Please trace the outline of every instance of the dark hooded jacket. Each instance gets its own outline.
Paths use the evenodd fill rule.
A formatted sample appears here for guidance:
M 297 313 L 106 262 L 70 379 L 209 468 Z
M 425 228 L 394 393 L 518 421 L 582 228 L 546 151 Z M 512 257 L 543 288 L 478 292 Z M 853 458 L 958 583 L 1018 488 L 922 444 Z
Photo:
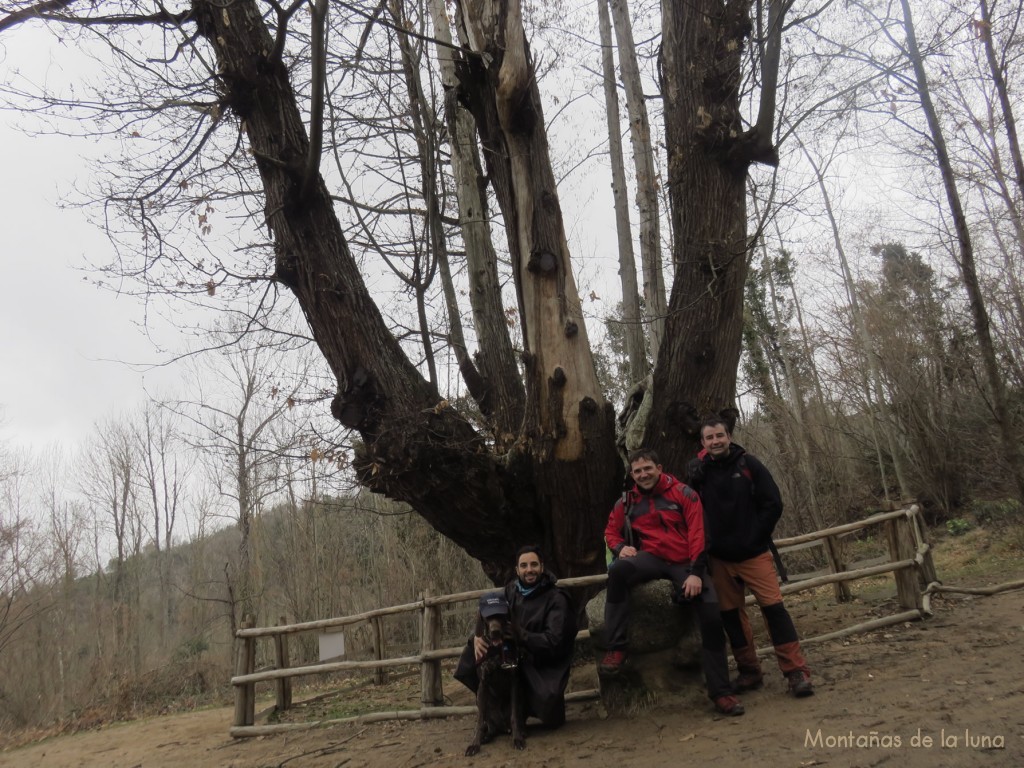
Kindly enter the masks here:
M 737 444 L 732 443 L 728 454 L 721 459 L 714 459 L 706 450 L 702 450 L 688 468 L 688 482 L 700 495 L 704 510 L 706 544 L 709 555 L 730 562 L 743 562 L 769 550 L 773 531 L 782 514 L 783 506 L 779 489 L 770 473 L 762 463 Z
M 556 584 L 556 578 L 545 570 L 533 591 L 524 596 L 518 589 L 516 579 L 507 584 L 504 591 L 511 610 L 525 636 L 527 654 L 520 664 L 527 692 L 527 713 L 550 725 L 560 725 L 565 719 L 564 693 L 568 683 L 577 627 L 575 607 L 567 591 Z M 473 641 L 471 637 L 459 660 L 454 677 L 475 692 L 479 684 L 474 654 Z

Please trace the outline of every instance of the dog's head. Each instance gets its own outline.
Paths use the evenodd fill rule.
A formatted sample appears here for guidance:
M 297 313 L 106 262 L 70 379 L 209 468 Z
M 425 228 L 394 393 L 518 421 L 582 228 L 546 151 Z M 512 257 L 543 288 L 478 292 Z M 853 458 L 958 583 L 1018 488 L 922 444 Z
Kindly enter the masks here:
M 499 647 L 513 636 L 509 605 L 502 593 L 489 593 L 481 597 L 476 630 L 476 635 L 485 639 L 492 648 Z

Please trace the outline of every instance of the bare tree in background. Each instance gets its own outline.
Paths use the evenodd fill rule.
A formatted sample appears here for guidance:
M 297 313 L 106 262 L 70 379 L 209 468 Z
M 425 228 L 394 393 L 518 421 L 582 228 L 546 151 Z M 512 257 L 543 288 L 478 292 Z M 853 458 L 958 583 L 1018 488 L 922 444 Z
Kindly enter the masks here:
M 43 592 L 33 590 L 39 584 L 38 575 L 43 564 L 38 561 L 38 530 L 29 513 L 26 458 L 2 445 L 3 452 L 0 456 L 0 560 L 0 657 L 5 656 L 8 647 L 22 631 L 31 626 L 31 622 L 49 608 L 49 602 Z
M 148 512 L 150 519 L 149 535 L 156 552 L 159 588 L 161 606 L 156 636 L 161 643 L 171 636 L 169 631 L 174 620 L 174 610 L 168 558 L 174 540 L 175 528 L 185 502 L 186 490 L 194 460 L 183 451 L 184 447 L 173 412 L 151 401 L 136 415 L 131 426 L 133 443 L 139 458 L 138 482 L 139 486 L 139 504 Z
M 987 385 L 991 399 L 993 418 L 1001 439 L 1003 454 L 1015 482 L 1018 499 L 1024 502 L 1024 467 L 1018 442 L 1013 428 L 1006 390 L 991 332 L 991 324 L 976 265 L 973 241 L 947 147 L 944 130 L 932 99 L 923 53 L 918 43 L 913 18 L 908 0 L 901 0 L 903 26 L 906 34 L 906 53 L 913 66 L 917 94 L 928 126 L 929 136 L 941 176 L 956 239 L 956 258 L 969 303 L 973 325 L 980 351 Z
M 80 477 L 81 491 L 88 501 L 96 520 L 113 538 L 115 550 L 110 565 L 112 620 L 114 643 L 113 664 L 138 674 L 141 661 L 138 654 L 139 634 L 138 613 L 139 575 L 134 557 L 141 552 L 144 532 L 137 501 L 137 483 L 138 457 L 127 425 L 109 421 L 100 426 L 82 452 L 84 468 Z
M 261 605 L 262 582 L 254 537 L 258 519 L 271 498 L 283 490 L 287 482 L 288 458 L 305 457 L 297 429 L 285 425 L 287 415 L 297 406 L 304 371 L 285 373 L 276 365 L 274 345 L 252 335 L 241 344 L 227 346 L 195 367 L 193 401 L 173 404 L 174 410 L 192 423 L 192 448 L 206 458 L 210 477 L 221 496 L 228 500 L 228 513 L 239 533 L 237 560 L 231 564 L 228 588 L 233 596 L 233 621 L 248 613 L 255 616 Z

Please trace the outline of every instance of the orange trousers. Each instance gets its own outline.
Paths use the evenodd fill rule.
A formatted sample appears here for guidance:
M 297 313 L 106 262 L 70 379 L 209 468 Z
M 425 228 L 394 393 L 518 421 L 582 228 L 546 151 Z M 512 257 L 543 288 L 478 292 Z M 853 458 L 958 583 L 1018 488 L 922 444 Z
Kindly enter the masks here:
M 746 588 L 752 593 L 760 609 L 773 644 L 778 664 L 783 674 L 798 670 L 809 673 L 792 619 L 784 606 L 773 559 L 770 551 L 739 563 L 725 561 L 715 558 L 711 558 L 711 573 L 718 595 L 723 622 L 740 672 L 760 673 L 751 626 L 744 605 Z

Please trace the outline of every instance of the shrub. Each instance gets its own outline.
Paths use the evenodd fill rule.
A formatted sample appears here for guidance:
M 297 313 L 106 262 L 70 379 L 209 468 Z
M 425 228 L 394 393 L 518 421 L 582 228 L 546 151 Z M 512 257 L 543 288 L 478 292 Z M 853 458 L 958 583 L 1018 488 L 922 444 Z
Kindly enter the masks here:
M 990 500 L 977 500 L 972 503 L 972 511 L 975 518 L 980 525 L 992 527 L 1003 527 L 1011 523 L 1016 523 L 1024 520 L 1024 508 L 1018 500 L 1011 498 Z
M 205 637 L 201 636 L 195 636 L 185 640 L 174 650 L 173 659 L 173 663 L 181 663 L 199 659 L 203 653 L 209 650 L 209 643 Z
M 946 528 L 948 533 L 953 536 L 959 536 L 965 534 L 973 527 L 970 521 L 963 518 L 954 518 L 946 521 Z

